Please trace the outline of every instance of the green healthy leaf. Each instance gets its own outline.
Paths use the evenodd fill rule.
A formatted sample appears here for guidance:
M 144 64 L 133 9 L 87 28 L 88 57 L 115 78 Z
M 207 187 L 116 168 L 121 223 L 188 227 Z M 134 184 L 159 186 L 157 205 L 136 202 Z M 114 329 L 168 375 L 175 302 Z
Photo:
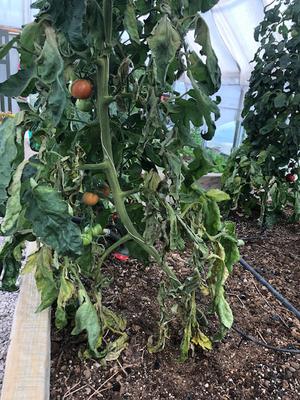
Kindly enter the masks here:
M 167 74 L 168 68 L 181 44 L 181 40 L 180 36 L 166 15 L 164 15 L 159 21 L 153 30 L 150 38 L 149 36 L 148 43 L 150 48 L 152 52 L 152 55 L 154 62 L 155 69 L 154 69 L 157 81 L 163 86 L 165 85 L 166 76 Z
M 4 58 L 9 52 L 14 45 L 16 41 L 17 43 L 18 38 L 16 35 L 14 38 L 7 43 L 0 46 L 0 60 Z
M 71 333 L 73 335 L 79 335 L 82 331 L 86 331 L 88 336 L 88 341 L 91 351 L 97 355 L 98 353 L 97 348 L 97 344 L 102 332 L 97 312 L 88 295 L 85 289 L 81 288 L 78 292 L 80 306 L 77 311 L 75 317 L 75 326 Z
M 37 255 L 36 262 L 36 267 L 35 278 L 37 287 L 41 295 L 41 303 L 36 311 L 39 312 L 51 306 L 57 298 L 58 292 L 55 282 L 52 269 L 52 251 L 46 246 L 42 246 Z
M 217 202 L 220 202 L 230 200 L 230 196 L 226 193 L 218 189 L 211 189 L 207 191 L 206 194 L 208 197 Z
M 19 216 L 22 210 L 21 199 L 20 197 L 21 193 L 21 178 L 24 168 L 29 161 L 25 160 L 19 164 L 13 176 L 11 185 L 8 190 L 10 196 L 7 202 L 6 209 L 6 213 L 3 220 L 1 224 L 1 230 L 2 234 L 7 235 L 12 234 L 15 228 L 19 218 Z
M 26 198 L 26 211 L 25 216 L 32 224 L 32 229 L 35 235 L 40 238 L 41 241 L 56 250 L 61 255 L 80 255 L 82 251 L 82 247 L 81 232 L 78 226 L 72 222 L 67 203 L 63 201 L 60 195 L 55 190 L 48 186 L 44 185 L 39 185 L 27 193 Z
M 281 93 L 277 95 L 274 100 L 274 104 L 275 108 L 281 108 L 285 106 L 287 101 L 287 96 L 283 93 Z
M 137 18 L 135 12 L 135 8 L 132 2 L 133 1 L 128 1 L 125 12 L 124 17 L 124 25 L 132 41 L 137 42 L 135 43 L 140 43 L 140 41 L 137 24 Z

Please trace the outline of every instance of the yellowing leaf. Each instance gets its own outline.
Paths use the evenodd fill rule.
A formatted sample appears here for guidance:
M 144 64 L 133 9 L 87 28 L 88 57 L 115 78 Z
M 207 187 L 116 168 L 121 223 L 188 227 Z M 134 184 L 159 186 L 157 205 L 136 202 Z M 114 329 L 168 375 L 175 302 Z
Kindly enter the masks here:
M 55 324 L 58 329 L 60 329 L 64 328 L 67 324 L 67 318 L 65 310 L 65 307 L 68 302 L 73 296 L 75 290 L 74 286 L 72 282 L 66 278 L 66 269 L 64 268 L 62 272 L 60 283 L 60 288 L 57 301 L 57 307 L 55 315 Z
M 23 275 L 33 272 L 37 264 L 38 252 L 31 254 L 28 258 L 26 263 L 21 272 L 22 276 Z
M 204 350 L 211 350 L 212 348 L 212 343 L 208 336 L 207 336 L 200 331 L 198 331 L 196 335 L 191 339 L 191 342 L 198 346 L 199 346 Z
M 206 192 L 206 195 L 213 200 L 217 202 L 220 202 L 230 200 L 230 196 L 226 193 L 218 189 L 210 189 L 210 190 Z

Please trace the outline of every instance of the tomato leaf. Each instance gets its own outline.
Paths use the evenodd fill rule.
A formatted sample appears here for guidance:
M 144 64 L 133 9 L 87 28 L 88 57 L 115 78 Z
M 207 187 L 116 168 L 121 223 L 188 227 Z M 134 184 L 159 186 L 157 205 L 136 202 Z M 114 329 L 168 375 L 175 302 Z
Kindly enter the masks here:
M 3 220 L 1 224 L 1 231 L 4 235 L 8 235 L 13 233 L 14 229 L 15 228 L 22 210 L 21 200 L 20 195 L 21 197 L 21 178 L 24 168 L 29 161 L 25 160 L 19 164 L 13 176 L 11 185 L 8 189 L 10 196 L 7 202 L 6 209 L 6 213 Z
M 32 224 L 33 231 L 37 237 L 39 237 L 41 241 L 56 250 L 59 254 L 80 255 L 82 251 L 81 231 L 76 224 L 72 222 L 71 217 L 68 211 L 68 205 L 54 189 L 45 185 L 39 185 L 25 195 L 26 204 L 26 211 L 25 216 Z
M 7 237 L 0 248 L 0 290 L 9 291 L 14 291 L 18 289 L 16 284 L 19 273 L 21 266 L 20 260 L 15 257 L 14 250 L 19 243 L 16 239 L 12 237 Z
M 159 21 L 153 30 L 150 38 L 149 36 L 148 42 L 150 49 L 151 49 L 155 67 L 154 70 L 156 77 L 157 81 L 164 87 L 168 68 L 181 44 L 181 40 L 180 36 L 176 30 L 171 23 L 167 16 L 165 14 Z
M 6 56 L 17 41 L 18 40 L 18 36 L 15 36 L 14 38 L 7 43 L 0 46 L 0 60 Z
M 23 95 L 29 94 L 27 90 L 35 80 L 36 76 L 36 67 L 31 67 L 31 68 L 19 70 L 16 74 L 10 76 L 9 79 L 2 83 L 0 83 L 0 94 L 9 97 L 17 97 Z
M 137 25 L 137 20 L 135 12 L 135 8 L 132 2 L 133 1 L 128 1 L 125 12 L 124 17 L 124 25 L 132 41 L 139 43 L 140 41 Z
M 65 108 L 66 107 L 67 95 L 66 87 L 64 79 L 64 63 L 59 51 L 55 31 L 50 27 L 45 28 L 46 39 L 39 61 L 37 72 L 40 79 L 45 83 L 51 87 L 48 93 L 47 103 L 47 107 L 45 112 L 45 116 L 53 120 L 55 126 L 60 122 L 60 121 Z
M 217 202 L 220 202 L 230 200 L 230 196 L 226 193 L 218 189 L 211 189 L 207 191 L 206 194 L 208 197 Z
M 45 246 L 42 246 L 38 253 L 36 253 L 36 267 L 35 278 L 37 287 L 41 295 L 41 303 L 36 311 L 39 312 L 51 306 L 57 298 L 58 292 L 54 278 L 52 268 L 52 250 Z
M 75 289 L 74 285 L 67 277 L 67 271 L 68 273 L 67 267 L 64 267 L 61 272 L 60 285 L 59 292 L 57 300 L 57 306 L 55 314 L 55 324 L 58 329 L 63 329 L 67 324 L 67 317 L 65 309 L 66 306 L 75 293 Z
M 85 289 L 81 287 L 78 292 L 80 306 L 77 311 L 75 317 L 75 326 L 71 333 L 73 335 L 77 335 L 83 331 L 86 331 L 88 336 L 88 341 L 90 349 L 96 354 L 98 354 L 97 348 L 97 344 L 102 331 L 96 309 L 92 303 Z
M 7 197 L 7 189 L 11 180 L 11 176 L 13 171 L 13 163 L 16 158 L 18 153 L 16 139 L 16 130 L 15 121 L 13 118 L 9 118 L 0 123 L 0 177 L 1 175 L 0 184 L 0 207 L 6 201 Z
M 213 85 L 213 89 L 212 93 L 216 92 L 220 88 L 221 82 L 221 71 L 218 64 L 218 60 L 214 51 L 212 47 L 210 38 L 209 29 L 204 19 L 198 14 L 195 25 L 195 42 L 202 46 L 201 54 L 207 56 L 206 63 L 207 71 Z

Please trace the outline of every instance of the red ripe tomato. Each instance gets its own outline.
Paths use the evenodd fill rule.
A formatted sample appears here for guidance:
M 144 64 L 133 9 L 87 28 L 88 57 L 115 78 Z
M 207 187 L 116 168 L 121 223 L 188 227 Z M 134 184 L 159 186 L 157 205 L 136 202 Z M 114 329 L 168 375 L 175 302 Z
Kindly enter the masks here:
M 73 82 L 71 88 L 71 94 L 74 98 L 81 99 L 87 99 L 91 97 L 93 89 L 93 85 L 92 84 L 89 80 L 83 79 L 78 79 Z
M 291 174 L 292 173 L 288 174 L 287 174 L 285 178 L 287 182 L 291 182 L 292 183 L 296 181 L 297 179 L 297 175 Z

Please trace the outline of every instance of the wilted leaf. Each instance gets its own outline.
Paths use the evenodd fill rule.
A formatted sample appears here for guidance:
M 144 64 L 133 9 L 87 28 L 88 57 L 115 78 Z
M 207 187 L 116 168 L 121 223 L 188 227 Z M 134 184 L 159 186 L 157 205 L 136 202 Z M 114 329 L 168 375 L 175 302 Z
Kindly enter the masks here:
M 57 298 L 58 292 L 55 282 L 52 269 L 52 251 L 46 246 L 42 246 L 37 255 L 36 262 L 36 267 L 35 278 L 37 287 L 41 295 L 41 303 L 36 311 L 39 312 L 51 306 Z
M 9 291 L 14 291 L 18 289 L 16 284 L 21 266 L 20 260 L 16 259 L 14 255 L 14 249 L 21 243 L 12 237 L 7 237 L 0 248 L 0 290 Z
M 71 333 L 74 335 L 79 335 L 82 331 L 86 331 L 88 336 L 88 340 L 89 346 L 92 352 L 98 355 L 97 346 L 98 340 L 101 334 L 101 328 L 97 312 L 88 295 L 84 288 L 80 288 L 78 292 L 80 306 L 77 311 L 75 317 L 75 326 Z
M 68 270 L 64 267 L 61 274 L 60 285 L 59 292 L 57 300 L 57 307 L 55 315 L 55 324 L 58 330 L 59 329 L 63 329 L 67 324 L 67 318 L 65 310 L 65 308 L 68 302 L 73 296 L 75 292 L 75 288 L 73 283 L 66 277 L 67 271 Z
M 230 196 L 226 193 L 218 189 L 211 189 L 207 191 L 206 194 L 208 197 L 217 202 L 221 202 L 223 201 L 230 200 Z
M 153 30 L 151 36 L 148 40 L 149 47 L 151 49 L 155 67 L 155 72 L 157 80 L 162 86 L 164 86 L 168 68 L 175 55 L 181 44 L 181 40 L 180 36 L 176 30 L 172 25 L 166 14 L 165 14 L 159 21 Z
M 45 28 L 46 39 L 39 61 L 37 73 L 40 79 L 48 85 L 50 85 L 47 102 L 47 108 L 45 112 L 53 121 L 55 126 L 59 123 L 66 106 L 67 95 L 65 82 L 64 79 L 64 62 L 58 49 L 55 31 L 50 27 Z
M 18 39 L 18 38 L 16 35 L 14 38 L 7 43 L 0 46 L 0 60 L 5 57 Z
M 217 305 L 218 314 L 222 323 L 226 328 L 230 329 L 233 323 L 233 316 L 232 311 L 229 305 L 224 296 L 224 290 L 223 288 L 220 294 L 219 293 Z
M 26 198 L 26 211 L 25 216 L 32 224 L 32 229 L 35 235 L 44 243 L 50 246 L 57 251 L 60 255 L 71 254 L 80 255 L 82 251 L 82 245 L 81 232 L 78 226 L 72 222 L 71 217 L 69 214 L 68 205 L 54 189 L 45 185 L 39 185 L 27 193 Z
M 100 357 L 102 358 L 103 356 L 103 361 L 105 362 L 114 361 L 118 359 L 123 350 L 125 350 L 128 345 L 128 335 L 124 332 L 119 338 L 114 341 L 108 343 L 105 350 L 104 354 L 102 353 Z
M 27 88 L 31 86 L 31 83 L 35 80 L 36 76 L 36 71 L 35 67 L 31 67 L 31 68 L 19 70 L 16 74 L 12 75 L 4 82 L 0 84 L 0 94 L 9 97 L 16 97 L 20 96 L 26 92 Z
M 204 350 L 211 350 L 212 348 L 212 343 L 208 336 L 204 335 L 199 329 L 196 335 L 192 337 L 191 341 L 196 345 L 201 347 Z
M 220 88 L 221 82 L 221 72 L 218 64 L 218 60 L 214 51 L 211 44 L 210 38 L 209 29 L 204 19 L 199 15 L 198 15 L 195 27 L 195 42 L 202 46 L 201 53 L 207 57 L 206 62 L 207 70 L 214 87 L 214 92 Z
M 11 175 L 13 170 L 12 165 L 17 155 L 16 132 L 15 120 L 12 117 L 3 121 L 0 125 L 0 182 L 0 205 L 6 201 L 7 197 L 7 189 L 11 180 Z
M 132 2 L 133 1 L 128 1 L 125 12 L 124 19 L 124 25 L 130 37 L 134 42 L 139 43 L 140 41 L 137 24 L 137 18 L 135 12 L 135 8 Z
M 13 231 L 18 221 L 22 208 L 20 196 L 21 186 L 21 178 L 24 168 L 28 161 L 24 160 L 23 162 L 19 164 L 13 176 L 13 179 L 8 191 L 9 191 L 10 196 L 7 202 L 6 209 L 6 213 L 3 220 L 1 224 L 1 232 L 5 235 L 12 234 Z

